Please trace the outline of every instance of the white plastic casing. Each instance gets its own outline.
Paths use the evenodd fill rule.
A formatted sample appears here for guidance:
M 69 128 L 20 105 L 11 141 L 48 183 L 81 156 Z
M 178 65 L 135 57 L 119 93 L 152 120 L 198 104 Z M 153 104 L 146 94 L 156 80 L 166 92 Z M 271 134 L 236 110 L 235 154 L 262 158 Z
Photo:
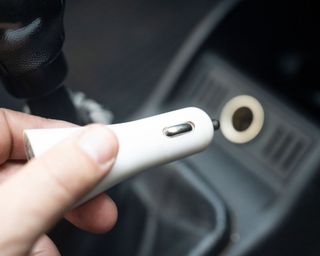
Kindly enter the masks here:
M 204 150 L 210 143 L 214 134 L 214 129 L 210 117 L 202 110 L 194 107 L 190 107 L 126 123 L 116 124 L 107 126 L 116 134 L 119 142 L 119 151 L 113 167 L 110 173 L 88 194 L 76 205 L 78 205 L 88 200 L 123 180 L 136 174 L 141 171 L 151 167 L 170 162 Z M 38 156 L 77 131 L 84 128 L 58 128 L 54 129 L 36 129 L 24 131 L 26 150 L 29 157 Z M 169 127 L 175 127 L 183 124 L 192 124 L 192 131 L 183 132 L 174 136 L 170 137 L 165 134 L 165 130 Z

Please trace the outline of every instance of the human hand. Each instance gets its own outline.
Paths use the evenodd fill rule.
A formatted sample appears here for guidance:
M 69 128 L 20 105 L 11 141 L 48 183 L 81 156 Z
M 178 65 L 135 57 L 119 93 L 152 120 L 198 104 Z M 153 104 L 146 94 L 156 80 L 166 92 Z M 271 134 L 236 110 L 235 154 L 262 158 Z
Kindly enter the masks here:
M 79 228 L 96 233 L 106 232 L 112 228 L 117 218 L 117 210 L 113 201 L 107 195 L 102 194 L 89 201 L 76 209 L 70 210 L 73 205 L 108 173 L 118 150 L 117 140 L 113 133 L 102 125 L 90 125 L 78 134 L 56 146 L 41 156 L 25 164 L 26 159 L 23 142 L 23 130 L 35 128 L 67 127 L 72 125 L 65 122 L 45 119 L 9 110 L 0 109 L 0 217 L 1 221 L 0 228 L 0 255 L 26 255 L 49 256 L 60 255 L 58 251 L 50 239 L 44 234 L 63 216 Z

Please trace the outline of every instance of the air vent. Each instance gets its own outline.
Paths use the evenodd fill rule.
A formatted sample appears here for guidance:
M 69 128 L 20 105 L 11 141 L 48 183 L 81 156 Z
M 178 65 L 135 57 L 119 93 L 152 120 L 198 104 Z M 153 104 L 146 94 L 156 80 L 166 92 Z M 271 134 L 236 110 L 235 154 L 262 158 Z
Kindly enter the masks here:
M 269 137 L 268 141 L 265 145 L 262 150 L 262 155 L 265 161 L 276 170 L 280 174 L 283 176 L 287 176 L 294 167 L 298 164 L 300 159 L 304 155 L 307 150 L 309 146 L 309 140 L 298 132 L 287 128 L 285 126 L 279 125 L 274 130 Z
M 211 75 L 213 74 L 207 73 L 199 77 L 199 78 L 187 93 L 185 97 L 187 101 L 193 105 L 198 106 L 208 111 L 209 113 L 216 112 L 219 108 L 226 97 L 229 90 L 216 78 Z

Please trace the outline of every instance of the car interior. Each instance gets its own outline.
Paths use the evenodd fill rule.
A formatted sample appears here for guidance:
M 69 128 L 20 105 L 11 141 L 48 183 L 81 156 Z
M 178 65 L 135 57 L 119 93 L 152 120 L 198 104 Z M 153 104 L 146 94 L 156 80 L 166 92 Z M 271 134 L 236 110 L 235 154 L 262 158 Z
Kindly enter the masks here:
M 11 83 L 5 74 L 8 65 L 5 58 L 6 50 L 0 31 L 0 75 L 2 82 L 0 89 L 0 107 L 28 111 L 34 114 L 77 122 L 71 117 L 74 113 L 61 103 L 66 95 L 52 93 L 51 81 L 59 80 L 73 94 L 93 100 L 108 114 L 108 122 L 116 123 L 129 121 L 193 105 L 202 109 L 211 117 L 220 120 L 220 130 L 215 132 L 213 142 L 205 151 L 169 164 L 156 167 L 123 182 L 107 191 L 118 206 L 119 218 L 114 230 L 102 235 L 95 235 L 79 230 L 63 220 L 49 233 L 63 255 L 91 256 L 110 255 L 151 256 L 176 255 L 289 256 L 298 255 L 315 256 L 320 254 L 320 197 L 320 132 L 319 128 L 320 98 L 319 60 L 320 56 L 320 21 L 319 9 L 315 1 L 235 0 L 149 0 L 109 0 L 79 1 L 67 0 L 59 15 L 64 15 L 65 43 L 59 36 L 58 51 L 63 50 L 68 68 L 67 72 L 63 61 L 51 66 L 53 71 L 42 70 L 32 90 L 27 90 L 20 84 L 35 78 L 30 75 L 22 75 Z M 7 18 L 3 8 L 7 2 L 0 6 L 0 24 Z M 57 33 L 59 26 L 49 26 L 45 29 Z M 80 117 L 89 114 L 79 106 L 74 107 L 81 109 Z M 43 89 L 47 91 L 45 96 L 39 96 Z M 18 55 L 10 54 L 14 60 Z

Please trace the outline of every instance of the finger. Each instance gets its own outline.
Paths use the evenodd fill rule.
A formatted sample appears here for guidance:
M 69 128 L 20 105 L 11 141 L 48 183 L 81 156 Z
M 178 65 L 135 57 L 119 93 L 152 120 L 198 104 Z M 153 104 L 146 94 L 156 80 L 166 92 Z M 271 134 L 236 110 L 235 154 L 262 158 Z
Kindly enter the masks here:
M 101 194 L 84 204 L 77 208 L 70 211 L 65 215 L 66 219 L 72 223 L 79 228 L 93 233 L 104 233 L 112 229 L 116 222 L 117 218 L 117 209 L 115 204 L 110 197 L 105 194 Z M 0 166 L 0 184 L 6 180 L 14 175 L 17 171 L 21 169 L 23 162 L 19 161 L 11 161 L 7 163 Z
M 0 188 L 0 218 L 5 224 L 0 226 L 0 234 L 6 234 L 5 238 L 0 236 L 0 247 L 3 242 L 27 239 L 27 244 L 33 243 L 40 235 L 44 233 L 73 205 L 87 192 L 91 190 L 106 174 L 114 160 L 118 147 L 116 137 L 109 129 L 102 125 L 92 125 L 87 128 L 84 128 L 81 133 L 54 147 L 46 153 L 39 157 L 31 161 L 10 179 L 3 184 Z M 19 227 L 19 234 L 11 227 Z
M 9 161 L 4 164 L 0 165 L 0 184 L 6 180 L 11 177 L 20 170 L 23 165 L 26 162 L 24 161 Z
M 70 214 L 70 221 L 80 228 L 97 233 L 108 231 L 113 226 L 116 221 L 117 215 L 117 211 L 112 200 L 103 200 L 104 196 L 101 196 L 101 198 L 94 200 L 90 203 L 90 206 L 82 207 Z M 3 137 L 10 138 L 15 138 L 14 142 L 10 140 L 7 144 L 12 144 L 14 149 L 13 152 L 13 158 L 25 158 L 22 143 L 23 140 L 21 135 L 24 128 L 62 127 L 71 126 L 72 124 L 61 121 L 52 120 L 33 116 L 9 110 L 2 109 L 0 117 L 5 120 L 4 124 L 8 124 L 6 130 L 12 131 L 13 135 Z M 13 164 L 9 164 L 1 167 L 1 170 L 5 170 L 0 175 L 0 181 L 12 176 L 21 166 L 18 164 Z M 100 209 L 106 209 L 105 216 L 98 210 Z M 97 218 L 88 218 L 94 214 Z M 95 212 L 99 211 L 99 213 Z
M 118 214 L 116 205 L 115 204 L 110 197 L 105 194 L 101 194 L 77 208 L 70 211 L 65 215 L 68 221 L 69 221 L 79 228 L 94 233 L 104 233 L 112 229 L 116 222 Z
M 67 122 L 47 119 L 26 114 L 10 110 L 0 108 L 0 132 L 1 136 L 0 143 L 0 164 L 4 163 L 8 159 L 13 159 L 17 160 L 26 159 L 23 142 L 23 130 L 26 129 L 45 128 L 66 127 L 75 126 L 72 124 Z
M 61 255 L 55 245 L 49 237 L 44 235 L 38 240 L 32 249 L 30 256 L 59 256 Z

